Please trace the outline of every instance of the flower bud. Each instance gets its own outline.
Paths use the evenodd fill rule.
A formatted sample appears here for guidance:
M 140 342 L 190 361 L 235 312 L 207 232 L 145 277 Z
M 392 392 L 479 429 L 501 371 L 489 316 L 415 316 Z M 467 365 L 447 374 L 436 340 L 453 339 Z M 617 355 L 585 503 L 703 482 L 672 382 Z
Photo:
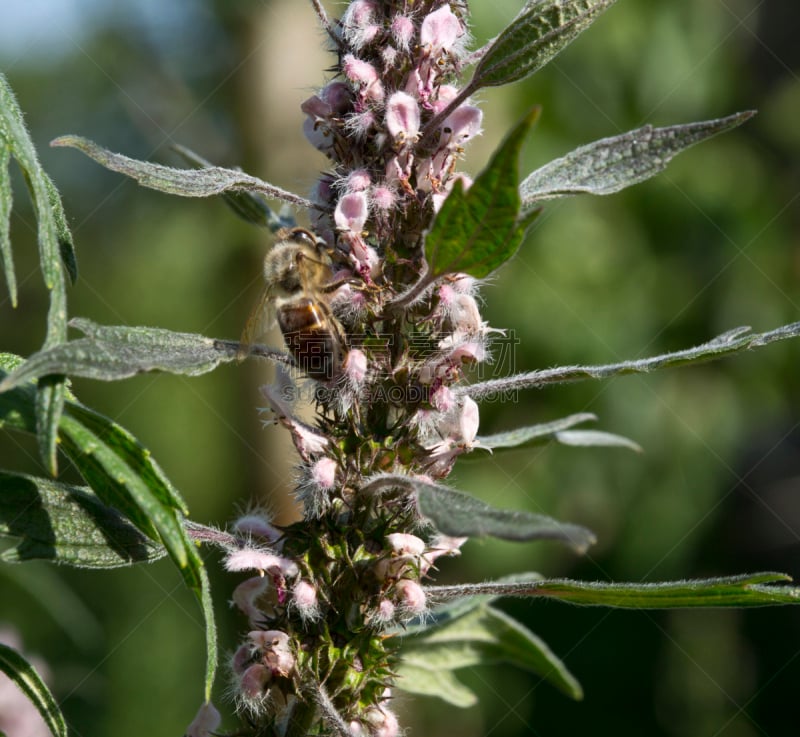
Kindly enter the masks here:
M 314 463 L 311 468 L 311 479 L 320 489 L 328 491 L 334 488 L 336 484 L 336 475 L 338 466 L 335 460 L 327 457 L 323 457 Z
M 396 591 L 398 598 L 398 602 L 403 609 L 408 612 L 414 614 L 420 614 L 426 610 L 426 596 L 420 584 L 415 581 L 408 579 L 402 579 L 396 583 Z
M 316 587 L 304 580 L 298 580 L 292 589 L 292 594 L 291 603 L 304 621 L 308 621 L 315 620 L 320 614 L 318 603 Z

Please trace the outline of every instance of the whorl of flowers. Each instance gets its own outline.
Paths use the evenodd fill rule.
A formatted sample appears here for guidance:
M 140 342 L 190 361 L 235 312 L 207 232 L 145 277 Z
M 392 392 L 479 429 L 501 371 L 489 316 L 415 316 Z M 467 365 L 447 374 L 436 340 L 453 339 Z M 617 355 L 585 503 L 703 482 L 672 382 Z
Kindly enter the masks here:
M 370 481 L 381 473 L 416 477 L 428 482 L 447 476 L 457 456 L 473 448 L 478 426 L 478 408 L 472 398 L 456 396 L 451 388 L 468 366 L 486 358 L 488 329 L 477 308 L 475 279 L 461 274 L 448 275 L 400 310 L 393 302 L 424 274 L 423 235 L 457 179 L 471 183 L 456 170 L 465 144 L 481 132 L 481 111 L 467 101 L 450 108 L 468 37 L 463 8 L 459 3 L 423 2 L 415 4 L 354 0 L 336 26 L 337 74 L 323 89 L 303 103 L 305 136 L 330 158 L 331 166 L 319 179 L 314 229 L 331 247 L 342 285 L 329 296 L 332 313 L 344 328 L 346 357 L 340 373 L 315 387 L 319 420 L 315 428 L 299 421 L 277 388 L 267 387 L 263 393 L 277 421 L 290 429 L 301 460 L 298 488 L 306 519 L 286 529 L 279 540 L 260 537 L 258 529 L 272 530 L 266 518 L 260 526 L 249 515 L 250 546 L 229 553 L 228 570 L 250 569 L 259 573 L 239 585 L 232 599 L 254 628 L 232 658 L 232 691 L 246 712 L 280 721 L 295 701 L 322 687 L 353 734 L 394 735 L 399 729 L 387 698 L 392 681 L 392 639 L 384 637 L 387 629 L 426 612 L 426 597 L 420 582 L 440 556 L 457 554 L 466 538 L 448 538 L 426 529 L 403 489 L 366 490 Z

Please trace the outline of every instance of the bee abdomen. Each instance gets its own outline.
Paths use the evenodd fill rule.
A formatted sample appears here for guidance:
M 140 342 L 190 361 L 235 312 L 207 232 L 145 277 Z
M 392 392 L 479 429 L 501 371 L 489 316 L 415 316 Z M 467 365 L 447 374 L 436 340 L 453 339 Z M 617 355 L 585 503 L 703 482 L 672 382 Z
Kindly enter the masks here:
M 312 378 L 321 381 L 330 381 L 338 375 L 343 358 L 341 339 L 337 333 L 330 317 L 326 315 L 324 310 L 319 304 L 308 298 L 302 298 L 281 305 L 278 311 L 278 322 L 288 349 L 294 358 L 299 368 Z

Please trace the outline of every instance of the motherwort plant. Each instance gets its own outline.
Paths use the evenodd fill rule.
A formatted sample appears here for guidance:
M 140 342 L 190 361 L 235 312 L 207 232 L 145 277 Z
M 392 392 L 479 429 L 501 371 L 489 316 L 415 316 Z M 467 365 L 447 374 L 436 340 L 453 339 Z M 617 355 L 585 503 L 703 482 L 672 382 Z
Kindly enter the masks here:
M 2 556 L 10 560 L 44 557 L 88 568 L 130 564 L 170 554 L 199 598 L 207 618 L 209 655 L 205 702 L 188 734 L 219 733 L 219 716 L 210 699 L 217 653 L 208 587 L 196 542 L 224 548 L 227 571 L 248 576 L 234 585 L 232 600 L 243 616 L 245 634 L 226 666 L 227 689 L 241 721 L 234 734 L 290 736 L 328 734 L 391 737 L 402 731 L 391 704 L 394 690 L 433 693 L 457 705 L 472 703 L 473 695 L 453 679 L 452 671 L 485 657 L 500 657 L 537 672 L 570 695 L 580 697 L 580 685 L 539 638 L 490 604 L 498 595 L 546 597 L 623 607 L 744 605 L 796 602 L 797 589 L 773 585 L 787 577 L 770 574 L 645 586 L 550 580 L 530 573 L 492 583 L 437 586 L 428 582 L 441 557 L 457 555 L 469 537 L 488 535 L 514 541 L 557 540 L 581 552 L 594 542 L 591 531 L 538 515 L 492 507 L 444 483 L 459 456 L 550 440 L 587 445 L 634 445 L 608 433 L 575 429 L 586 414 L 482 438 L 478 433 L 481 399 L 510 399 L 526 388 L 638 372 L 714 358 L 799 334 L 800 323 L 759 335 L 738 328 L 690 350 L 619 364 L 535 370 L 489 381 L 471 380 L 475 367 L 490 358 L 492 336 L 503 331 L 484 322 L 476 296 L 482 280 L 514 256 L 545 200 L 581 193 L 609 194 L 656 174 L 682 149 L 745 122 L 753 113 L 658 129 L 649 126 L 582 147 L 521 178 L 519 151 L 539 112 L 534 108 L 512 130 L 474 181 L 459 170 L 467 145 L 481 132 L 483 113 L 474 100 L 481 88 L 512 83 L 538 71 L 611 5 L 614 0 L 529 0 L 502 34 L 481 48 L 471 50 L 466 0 L 353 0 L 336 21 L 314 0 L 313 6 L 335 56 L 330 80 L 302 104 L 304 134 L 330 160 L 308 200 L 238 171 L 214 167 L 186 149 L 181 152 L 194 169 L 175 169 L 129 159 L 76 136 L 59 137 L 53 145 L 74 147 L 146 186 L 185 196 L 222 195 L 238 214 L 277 233 L 265 263 L 266 291 L 241 343 L 151 328 L 110 327 L 73 319 L 84 337 L 67 341 L 63 274 L 76 275 L 71 241 L 54 187 L 39 167 L 8 86 L 3 86 L 2 151 L 15 157 L 26 171 L 41 223 L 42 265 L 53 296 L 47 344 L 27 360 L 5 355 L 0 418 L 10 428 L 36 432 L 48 467 L 55 473 L 58 446 L 81 471 L 86 488 L 6 471 L 0 478 L 3 494 L 14 501 L 15 524 L 0 528 L 19 542 Z M 302 520 L 279 527 L 262 511 L 245 514 L 227 532 L 190 523 L 186 506 L 147 452 L 124 429 L 82 405 L 64 389 L 67 374 L 113 381 L 146 370 L 194 375 L 249 355 L 282 365 L 284 381 L 262 389 L 272 420 L 290 431 L 297 453 L 297 497 L 302 504 Z M 25 682 L 57 735 L 65 732 L 52 698 L 21 657 L 0 647 L 5 669 Z M 49 512 L 57 543 L 46 546 L 23 508 L 32 500 Z M 308 211 L 308 230 L 269 208 L 267 199 L 282 200 Z M 277 316 L 287 350 L 260 344 L 265 316 Z M 301 396 L 312 401 L 315 421 L 300 420 L 295 404 Z M 15 294 L 9 246 L 3 243 L 9 289 Z

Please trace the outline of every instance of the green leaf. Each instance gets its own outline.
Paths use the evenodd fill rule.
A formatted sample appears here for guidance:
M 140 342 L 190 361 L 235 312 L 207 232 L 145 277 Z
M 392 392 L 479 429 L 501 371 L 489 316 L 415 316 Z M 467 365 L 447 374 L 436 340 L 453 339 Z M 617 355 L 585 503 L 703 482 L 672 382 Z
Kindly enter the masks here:
M 133 159 L 120 154 L 113 153 L 89 140 L 78 136 L 66 135 L 52 141 L 51 146 L 76 148 L 106 168 L 134 179 L 142 186 L 175 195 L 189 197 L 206 197 L 224 194 L 231 191 L 260 192 L 270 198 L 282 200 L 304 208 L 315 209 L 316 205 L 311 201 L 237 170 L 214 167 L 198 169 L 179 169 Z
M 763 333 L 752 333 L 750 327 L 738 327 L 696 347 L 653 357 L 611 364 L 591 366 L 567 366 L 529 372 L 473 384 L 455 389 L 456 396 L 465 394 L 477 400 L 488 396 L 496 399 L 505 397 L 515 398 L 518 390 L 539 387 L 552 384 L 570 383 L 588 379 L 603 379 L 621 375 L 646 373 L 663 368 L 691 365 L 714 360 L 775 342 L 800 336 L 800 321 Z
M 579 413 L 548 423 L 543 423 L 485 436 L 478 436 L 475 440 L 477 446 L 494 452 L 528 447 L 554 441 L 570 446 L 583 446 L 622 447 L 641 452 L 641 447 L 630 439 L 607 432 L 588 430 L 570 430 L 574 425 L 596 420 L 596 416 L 590 413 Z M 462 456 L 466 460 L 486 457 L 476 454 Z
M 238 343 L 220 341 L 194 334 L 175 332 L 160 328 L 101 326 L 87 320 L 73 319 L 69 324 L 81 330 L 87 337 L 55 345 L 31 356 L 20 368 L 0 383 L 0 393 L 33 379 L 54 374 L 65 374 L 87 378 L 110 381 L 127 378 L 143 372 L 158 371 L 190 376 L 197 376 L 212 370 L 222 363 L 237 360 Z
M 72 234 L 69 228 L 61 199 L 55 186 L 50 177 L 43 172 L 45 183 L 48 193 L 51 213 L 54 219 L 61 261 L 73 285 L 78 280 L 78 269 Z
M 43 559 L 80 568 L 114 568 L 138 562 L 151 562 L 164 556 L 164 549 L 147 538 L 115 510 L 102 504 L 90 490 L 31 476 L 0 471 L 0 536 L 9 537 L 18 541 L 16 545 L 0 554 L 0 559 L 6 562 L 17 562 L 34 559 Z
M 281 217 L 270 208 L 263 195 L 247 191 L 229 191 L 222 195 L 223 199 L 233 212 L 246 221 L 259 226 L 267 226 L 274 232 L 286 227 L 292 227 L 295 223 L 293 219 Z M 173 145 L 172 149 L 196 169 L 212 168 L 213 164 L 189 149 L 181 145 Z
M 479 54 L 481 57 L 469 86 L 473 91 L 483 87 L 507 84 L 530 76 L 546 64 L 594 22 L 601 13 L 613 4 L 615 0 L 529 0 L 511 24 Z
M 461 708 L 468 708 L 478 703 L 478 698 L 475 693 L 458 680 L 437 651 L 431 652 L 427 658 L 424 652 L 412 651 L 403 656 L 397 668 L 397 680 L 394 687 L 407 693 L 439 698 L 452 705 Z
M 66 394 L 66 378 L 62 375 L 54 375 L 43 378 L 37 386 L 35 411 L 36 417 L 36 431 L 40 456 L 45 466 L 52 475 L 57 475 L 57 450 L 58 428 Z
M 425 588 L 432 601 L 444 601 L 465 596 L 486 594 L 500 596 L 546 597 L 583 605 L 638 609 L 751 607 L 800 603 L 800 588 L 774 584 L 792 581 L 790 577 L 783 573 L 766 572 L 725 577 L 657 583 L 616 583 L 575 581 L 566 579 L 537 580 L 517 583 L 499 582 Z
M 203 563 L 183 525 L 182 513 L 186 513 L 186 506 L 146 449 L 121 426 L 83 406 L 69 396 L 66 408 L 60 419 L 60 446 L 103 503 L 121 512 L 143 533 L 158 543 L 162 543 L 201 605 L 206 622 L 207 658 L 206 690 L 209 697 L 217 662 L 216 639 L 209 587 Z M 31 381 L 20 384 L 0 395 L 0 426 L 30 432 L 35 428 L 34 408 L 36 386 Z M 0 378 L 7 371 L 20 367 L 21 358 L 8 354 L 0 354 Z
M 26 129 L 22 113 L 14 95 L 4 75 L 0 74 L 0 135 L 23 171 L 35 206 L 39 229 L 40 262 L 47 287 L 51 289 L 60 277 L 58 246 L 58 233 L 54 218 L 50 209 L 50 194 L 46 182 L 46 176 L 42 170 L 33 144 Z M 7 178 L 7 172 L 3 170 L 3 176 Z
M 211 700 L 213 686 L 218 665 L 218 657 L 217 644 L 218 640 L 210 584 L 207 571 L 196 551 L 192 550 L 192 556 L 198 568 L 201 586 L 199 594 L 199 600 L 203 614 L 205 627 L 206 665 L 204 696 L 206 703 Z
M 429 268 L 429 278 L 435 278 L 446 273 L 466 273 L 478 278 L 486 277 L 513 256 L 521 244 L 527 230 L 538 212 L 531 213 L 519 219 L 520 201 L 518 192 L 520 152 L 526 136 L 538 117 L 540 108 L 534 108 L 511 132 L 495 153 L 488 165 L 465 193 L 459 179 L 444 202 L 425 239 L 425 253 Z
M 398 687 L 409 692 L 439 696 L 459 706 L 469 706 L 465 698 L 470 692 L 437 692 L 435 684 L 426 681 L 440 681 L 439 676 L 444 675 L 442 685 L 451 686 L 453 681 L 452 671 L 465 667 L 488 663 L 505 663 L 538 674 L 571 698 L 582 699 L 581 686 L 561 661 L 540 638 L 511 617 L 484 602 L 479 605 L 437 627 L 403 638 Z M 462 698 L 462 704 L 447 697 Z
M 173 560 L 195 586 L 199 587 L 196 570 L 192 571 L 189 566 L 188 551 L 191 546 L 171 500 L 166 500 L 143 479 L 126 461 L 125 454 L 99 434 L 94 433 L 67 411 L 62 417 L 63 445 L 65 451 L 100 499 L 107 504 L 122 511 L 140 530 L 152 538 L 163 542 Z
M 17 284 L 10 238 L 10 217 L 13 204 L 13 196 L 8 168 L 9 168 L 11 152 L 7 143 L 0 139 L 0 254 L 6 279 L 6 283 L 11 303 L 15 309 L 18 304 Z
M 414 481 L 418 511 L 421 516 L 427 519 L 444 535 L 470 537 L 489 536 L 512 541 L 554 540 L 568 544 L 578 553 L 584 553 L 596 540 L 594 534 L 588 529 L 568 523 L 563 523 L 546 516 L 523 511 L 497 509 L 474 497 L 441 485 L 426 484 Z
M 0 643 L 0 671 L 4 672 L 20 689 L 38 710 L 54 737 L 67 737 L 67 728 L 62 714 L 52 694 L 32 665 L 15 650 Z
M 26 130 L 23 117 L 13 93 L 4 76 L 0 73 L 0 149 L 7 149 L 22 169 L 35 209 L 38 223 L 38 236 L 40 263 L 46 286 L 50 289 L 50 305 L 47 322 L 47 334 L 43 349 L 66 340 L 67 321 L 66 294 L 62 264 L 73 280 L 78 276 L 73 244 L 60 198 L 52 181 L 40 166 L 35 148 Z M 53 476 L 57 473 L 56 441 L 58 421 L 64 398 L 63 380 L 54 379 L 42 385 L 36 408 L 37 435 L 40 455 Z M 0 165 L 0 199 L 4 202 L 0 209 L 10 208 L 11 198 L 7 157 L 3 157 L 6 165 Z M 0 246 L 9 281 L 9 290 L 15 293 L 13 269 L 10 253 L 10 244 L 5 244 L 0 233 Z M 4 230 L 4 216 L 0 214 L 0 231 Z
M 724 118 L 661 128 L 647 126 L 616 136 L 600 140 L 578 148 L 565 156 L 551 162 L 530 174 L 520 186 L 523 209 L 527 209 L 544 200 L 584 193 L 596 195 L 607 195 L 646 180 L 664 170 L 674 156 L 699 142 L 740 125 L 755 115 L 755 111 L 745 111 Z

